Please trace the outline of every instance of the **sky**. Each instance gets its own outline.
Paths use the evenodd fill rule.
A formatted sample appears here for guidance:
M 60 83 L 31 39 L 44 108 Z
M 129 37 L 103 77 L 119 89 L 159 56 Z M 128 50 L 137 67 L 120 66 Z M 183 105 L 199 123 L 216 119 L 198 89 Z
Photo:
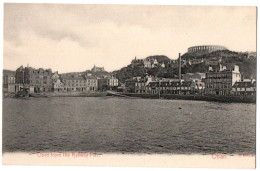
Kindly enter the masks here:
M 49 68 L 60 73 L 71 72 L 79 72 L 91 69 L 94 65 L 104 67 L 106 71 L 110 71 L 117 70 L 130 64 L 132 59 L 136 57 L 140 59 L 152 55 L 165 55 L 172 59 L 176 59 L 179 53 L 184 54 L 189 47 L 200 45 L 222 45 L 233 51 L 256 51 L 256 7 L 213 7 L 205 6 L 135 5 L 91 5 L 53 4 L 13 4 L 9 3 L 4 5 L 4 45 L 3 68 L 6 69 L 15 70 L 21 65 L 26 66 L 28 65 L 35 68 Z

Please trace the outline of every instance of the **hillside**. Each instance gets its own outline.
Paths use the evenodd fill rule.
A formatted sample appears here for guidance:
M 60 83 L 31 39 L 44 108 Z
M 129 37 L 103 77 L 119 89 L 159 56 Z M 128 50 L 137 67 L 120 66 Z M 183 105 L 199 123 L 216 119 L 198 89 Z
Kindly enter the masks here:
M 144 59 L 155 59 L 160 63 L 164 63 L 162 62 L 166 63 L 171 61 L 170 60 L 167 56 L 161 55 L 156 55 L 152 56 L 149 56 Z
M 201 59 L 199 58 L 207 59 L 215 57 L 222 57 L 222 61 L 221 64 L 230 66 L 231 65 L 238 65 L 240 69 L 241 74 L 246 78 L 256 78 L 256 57 L 252 57 L 248 58 L 246 53 L 242 53 L 226 50 L 221 51 L 217 51 L 209 53 L 186 53 L 180 57 L 184 60 Z M 129 65 L 111 73 L 116 76 L 119 80 L 119 81 L 123 82 L 127 79 L 138 76 L 143 76 L 147 73 L 151 75 L 160 77 L 169 78 L 177 78 L 178 73 L 178 69 L 176 65 L 167 64 L 164 69 L 160 66 L 152 68 L 146 68 L 142 65 L 134 65 L 136 66 Z M 207 72 L 209 67 L 210 66 L 203 63 L 199 64 L 191 65 L 188 64 L 182 67 L 182 74 L 188 73 L 203 72 Z M 166 63 L 172 61 L 166 56 L 162 55 L 158 56 L 150 56 L 145 59 L 156 58 L 159 63 L 163 61 Z

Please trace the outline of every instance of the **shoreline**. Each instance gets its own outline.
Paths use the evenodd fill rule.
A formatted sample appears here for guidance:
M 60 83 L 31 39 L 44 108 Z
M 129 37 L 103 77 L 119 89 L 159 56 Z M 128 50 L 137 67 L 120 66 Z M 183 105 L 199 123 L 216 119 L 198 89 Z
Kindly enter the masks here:
M 218 96 L 200 95 L 190 95 L 172 94 L 162 94 L 161 93 L 160 98 L 158 94 L 151 94 L 133 93 L 114 92 L 109 91 L 108 94 L 108 96 L 130 97 L 135 97 L 153 99 L 159 99 L 178 100 L 185 100 L 204 101 L 211 101 L 216 102 L 231 103 L 233 102 L 238 103 L 256 103 L 256 97 L 254 96 Z
M 192 95 L 172 94 L 162 94 L 161 93 L 160 98 L 158 94 L 153 94 L 133 93 L 120 92 L 110 91 L 105 91 L 101 92 L 97 91 L 95 92 L 55 92 L 35 93 L 31 93 L 29 94 L 29 98 L 41 98 L 62 97 L 105 97 L 110 96 L 126 98 L 137 98 L 152 99 L 156 99 L 177 100 L 184 100 L 205 101 L 218 102 L 227 103 L 256 103 L 256 96 L 219 96 L 199 95 Z M 13 93 L 3 93 L 3 98 L 14 98 L 15 94 Z

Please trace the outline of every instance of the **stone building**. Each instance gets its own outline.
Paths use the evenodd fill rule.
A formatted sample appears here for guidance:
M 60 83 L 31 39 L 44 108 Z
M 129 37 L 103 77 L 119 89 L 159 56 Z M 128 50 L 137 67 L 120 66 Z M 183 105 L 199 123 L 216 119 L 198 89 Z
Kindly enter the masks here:
M 256 81 L 254 80 L 250 80 L 252 81 L 239 81 L 234 84 L 232 88 L 232 94 L 238 96 L 256 96 Z
M 94 91 L 98 90 L 98 79 L 96 77 L 92 76 L 88 75 L 90 76 L 85 76 L 86 82 L 86 90 L 89 91 Z
M 5 75 L 4 73 L 3 82 L 3 91 L 6 92 L 10 92 L 8 93 L 12 92 L 15 92 L 15 74 L 10 73 L 6 73 Z
M 223 46 L 213 45 L 200 45 L 202 46 L 197 46 L 189 47 L 188 50 L 189 53 L 194 52 L 211 52 L 219 50 L 228 50 L 227 48 Z
M 30 67 L 25 67 L 25 68 L 22 66 L 16 70 L 15 78 L 16 82 L 16 84 L 24 85 L 28 85 L 30 88 L 30 93 L 49 92 L 51 91 L 52 87 L 52 79 L 51 81 L 52 74 L 52 70 L 50 69 L 45 69 L 41 68 L 37 69 Z
M 235 83 L 236 82 L 241 81 L 241 75 L 239 71 L 239 66 L 235 65 L 232 68 L 228 69 L 224 66 L 220 65 L 219 69 L 217 70 L 210 70 L 210 71 L 206 73 L 205 84 L 205 94 L 210 95 L 231 95 L 232 93 L 232 87 Z
M 64 84 L 65 83 L 61 82 L 60 78 L 56 78 L 58 79 L 53 80 L 52 85 L 52 91 L 55 92 L 62 92 L 67 90 L 65 89 L 64 88 Z
M 64 84 L 64 90 L 67 91 L 93 91 L 97 90 L 97 79 L 95 77 L 91 76 L 83 76 L 81 75 L 76 77 L 72 75 L 68 76 L 63 76 L 61 79 L 61 80 Z
M 114 90 L 118 87 L 119 83 L 118 79 L 117 78 L 112 76 L 113 77 L 109 77 L 103 78 L 98 79 L 98 89 L 101 90 L 112 90 L 112 89 Z
M 105 67 L 96 67 L 95 64 L 91 71 L 94 72 L 100 72 L 105 71 L 104 68 Z

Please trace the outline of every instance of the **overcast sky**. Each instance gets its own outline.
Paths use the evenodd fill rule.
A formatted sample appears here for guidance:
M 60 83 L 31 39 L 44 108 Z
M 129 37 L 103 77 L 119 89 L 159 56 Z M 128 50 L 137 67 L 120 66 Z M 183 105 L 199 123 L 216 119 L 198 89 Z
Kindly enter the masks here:
M 107 5 L 81 5 L 27 4 L 5 4 L 4 9 L 4 69 L 9 69 L 14 70 L 21 65 L 28 65 L 37 68 L 50 68 L 54 71 L 59 71 L 59 73 L 84 71 L 92 68 L 94 64 L 97 66 L 104 66 L 106 71 L 111 71 L 119 69 L 129 64 L 134 57 L 140 58 L 144 58 L 150 55 L 165 55 L 172 59 L 176 59 L 179 53 L 185 53 L 190 46 L 203 45 L 222 45 L 233 51 L 256 51 L 256 7 L 211 7 L 167 6 L 161 6 Z

